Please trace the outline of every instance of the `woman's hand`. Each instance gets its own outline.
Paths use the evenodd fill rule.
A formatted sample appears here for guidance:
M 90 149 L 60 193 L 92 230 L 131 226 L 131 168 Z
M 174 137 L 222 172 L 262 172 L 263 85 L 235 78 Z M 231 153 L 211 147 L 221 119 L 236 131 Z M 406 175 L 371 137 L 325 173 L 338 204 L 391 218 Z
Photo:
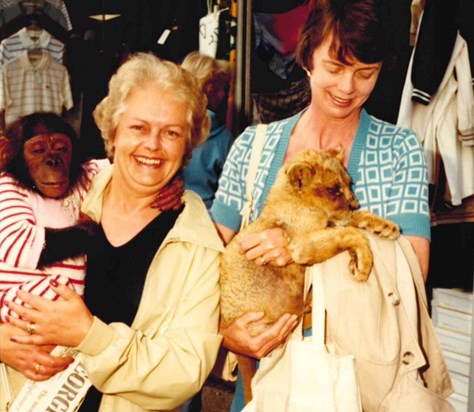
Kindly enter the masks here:
M 50 355 L 51 350 L 56 346 L 50 345 L 39 346 L 22 344 L 9 340 L 13 335 L 25 335 L 23 331 L 7 323 L 0 325 L 1 346 L 0 344 L 0 360 L 20 372 L 27 378 L 34 381 L 43 381 L 66 369 L 73 360 L 73 357 L 57 357 Z
M 182 196 L 184 192 L 184 183 L 183 179 L 181 175 L 176 175 L 167 185 L 160 190 L 152 205 L 152 208 L 156 208 L 162 211 L 171 210 L 177 210 L 181 207 L 182 203 Z
M 239 354 L 259 359 L 265 356 L 271 351 L 285 341 L 287 337 L 296 326 L 298 322 L 296 315 L 286 314 L 282 315 L 269 329 L 259 335 L 252 337 L 249 332 L 247 326 L 249 323 L 257 321 L 264 316 L 264 312 L 250 312 L 235 320 L 229 327 L 225 328 L 221 327 L 219 332 L 223 337 L 223 346 L 233 352 Z
M 255 260 L 257 265 L 263 265 L 268 264 L 279 267 L 288 265 L 292 260 L 290 253 L 287 247 L 289 242 L 289 238 L 284 230 L 280 228 L 272 228 L 256 233 L 250 234 L 243 237 L 240 244 L 241 246 L 241 252 L 250 260 Z
M 8 322 L 29 334 L 12 336 L 13 341 L 25 344 L 45 345 L 49 344 L 73 347 L 78 346 L 87 334 L 93 322 L 93 316 L 85 305 L 81 297 L 71 289 L 51 279 L 52 288 L 63 300 L 52 301 L 20 290 L 17 295 L 27 305 L 21 305 L 11 302 L 4 302 L 8 307 L 20 317 L 20 319 L 9 317 Z

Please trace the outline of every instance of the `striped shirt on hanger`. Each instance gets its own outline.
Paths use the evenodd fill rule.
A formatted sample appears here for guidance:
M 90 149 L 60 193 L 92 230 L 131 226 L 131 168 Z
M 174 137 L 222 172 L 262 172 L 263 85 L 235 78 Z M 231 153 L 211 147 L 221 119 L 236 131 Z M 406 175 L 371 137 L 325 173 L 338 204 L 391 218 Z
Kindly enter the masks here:
M 58 40 L 45 30 L 41 29 L 38 30 L 39 35 L 30 31 L 26 28 L 23 28 L 11 36 L 3 40 L 0 44 L 0 67 L 17 57 L 24 51 L 34 49 L 47 51 L 58 62 L 63 63 L 65 44 Z
M 67 29 L 65 30 L 71 31 L 73 28 L 67 8 L 63 0 L 46 0 L 46 2 L 58 10 L 61 14 L 61 20 L 64 19 L 64 23 L 61 21 L 61 24 Z M 1 4 L 0 10 L 19 4 L 19 0 L 0 0 L 0 6 Z
M 0 110 L 5 110 L 5 121 L 7 125 L 22 116 L 39 111 L 49 111 L 61 115 L 64 108 L 69 111 L 73 106 L 73 101 L 68 72 L 65 66 L 51 58 L 48 52 L 41 52 L 38 61 L 30 61 L 28 52 L 24 51 L 21 55 L 4 65 L 0 71 Z

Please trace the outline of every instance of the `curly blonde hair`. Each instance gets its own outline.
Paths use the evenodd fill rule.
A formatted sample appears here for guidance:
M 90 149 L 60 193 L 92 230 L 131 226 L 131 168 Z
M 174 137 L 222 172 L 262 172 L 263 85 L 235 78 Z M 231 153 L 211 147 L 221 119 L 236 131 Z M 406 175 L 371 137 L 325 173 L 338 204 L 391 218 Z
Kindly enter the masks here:
M 94 120 L 102 135 L 107 156 L 112 160 L 114 153 L 113 140 L 121 116 L 126 109 L 127 100 L 130 94 L 138 89 L 143 89 L 151 86 L 159 88 L 164 93 L 171 93 L 174 98 L 187 104 L 189 108 L 189 114 L 188 119 L 191 130 L 187 147 L 184 163 L 188 161 L 194 148 L 204 142 L 209 132 L 210 126 L 210 120 L 206 110 L 207 104 L 207 98 L 195 77 L 175 63 L 160 59 L 151 53 L 140 52 L 130 56 L 127 61 L 120 66 L 109 82 L 109 91 L 107 96 L 98 104 L 93 113 Z
M 220 59 L 215 59 L 209 56 L 201 54 L 197 51 L 193 51 L 186 56 L 180 65 L 195 76 L 202 87 L 209 81 L 218 76 L 222 76 L 229 83 L 231 79 L 231 69 L 230 64 L 228 61 Z

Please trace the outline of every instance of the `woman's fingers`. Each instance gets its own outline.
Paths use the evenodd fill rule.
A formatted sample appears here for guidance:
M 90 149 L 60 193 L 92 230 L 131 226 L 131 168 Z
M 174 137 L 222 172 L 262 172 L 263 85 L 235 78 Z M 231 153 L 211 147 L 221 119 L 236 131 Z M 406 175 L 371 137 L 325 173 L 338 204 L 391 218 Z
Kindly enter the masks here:
M 20 372 L 29 379 L 36 381 L 43 381 L 49 379 L 57 373 L 66 369 L 73 360 L 73 357 L 56 357 L 51 355 L 47 352 L 51 347 L 46 348 L 41 346 L 23 345 L 16 343 L 16 347 L 14 351 L 14 358 L 8 358 L 9 364 Z
M 298 323 L 298 319 L 297 315 L 283 314 L 271 327 L 260 335 L 258 337 L 261 341 L 260 349 L 257 351 L 258 358 L 261 358 L 267 355 L 267 354 L 285 341 L 290 333 L 291 333 Z
M 19 290 L 17 296 L 27 305 L 20 305 L 10 301 L 4 303 L 16 313 L 16 314 L 25 319 L 36 322 L 38 321 L 37 319 L 40 315 L 39 311 L 45 311 L 49 310 L 54 302 L 48 299 L 27 292 L 23 290 Z M 78 297 L 79 295 L 70 288 L 57 282 L 57 281 L 53 279 L 49 282 L 51 287 L 63 300 L 68 301 L 80 298 Z
M 44 368 L 46 372 L 54 374 L 68 367 L 68 365 L 74 360 L 71 356 L 66 357 L 54 356 L 40 350 L 37 350 L 35 356 L 35 362 L 40 364 Z
M 35 381 L 42 381 L 46 380 L 50 378 L 56 374 L 66 369 L 73 359 L 69 357 L 61 359 L 62 358 L 55 358 L 61 361 L 52 361 L 47 358 L 41 358 L 41 357 L 28 363 L 27 367 L 24 370 L 24 375 L 28 378 Z
M 274 228 L 255 233 L 250 234 L 243 237 L 240 244 L 242 253 L 250 260 L 254 260 L 257 265 L 262 265 L 269 264 L 273 266 L 285 266 L 292 262 L 290 253 L 287 247 L 289 242 L 289 238 L 284 230 L 280 228 Z
M 24 370 L 24 375 L 29 379 L 36 381 L 43 381 L 49 379 L 58 373 L 66 369 L 69 364 L 60 367 L 58 366 L 54 367 L 42 364 L 37 362 L 32 364 Z
M 41 319 L 41 313 L 31 307 L 27 307 L 11 301 L 6 301 L 5 304 L 10 310 L 12 312 L 18 316 L 6 316 L 6 320 L 11 324 L 16 327 L 28 333 L 26 335 L 32 335 L 38 332 L 38 326 L 36 322 Z
M 292 331 L 298 322 L 297 315 L 286 314 L 282 315 L 269 329 L 257 336 L 251 336 L 248 330 L 248 324 L 259 320 L 264 316 L 264 312 L 251 312 L 241 316 L 237 319 L 227 328 L 221 328 L 220 332 L 224 337 L 224 346 L 233 352 L 259 359 L 265 356 L 272 350 L 285 341 L 290 332 Z
M 51 344 L 67 346 L 78 346 L 82 340 L 87 334 L 93 322 L 93 316 L 85 305 L 81 297 L 71 289 L 63 285 L 57 285 L 52 285 L 55 292 L 62 296 L 62 300 L 52 301 L 21 291 L 18 293 L 18 297 L 27 305 L 22 305 L 12 302 L 5 303 L 11 311 L 17 314 L 21 319 L 17 319 L 10 316 L 9 321 L 11 324 L 27 332 L 25 336 L 14 335 L 11 340 L 25 344 L 34 344 L 38 345 L 47 344 Z

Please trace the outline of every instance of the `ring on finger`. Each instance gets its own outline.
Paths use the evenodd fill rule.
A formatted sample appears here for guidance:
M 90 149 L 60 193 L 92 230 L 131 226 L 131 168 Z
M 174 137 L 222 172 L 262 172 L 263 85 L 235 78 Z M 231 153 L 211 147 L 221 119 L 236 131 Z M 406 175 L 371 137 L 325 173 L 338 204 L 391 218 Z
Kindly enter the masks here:
M 29 322 L 27 326 L 27 330 L 26 330 L 28 334 L 29 335 L 33 335 L 35 332 L 36 328 L 36 324 L 32 322 Z
M 34 372 L 35 374 L 39 373 L 39 372 L 41 368 L 41 364 L 37 363 L 34 366 Z

